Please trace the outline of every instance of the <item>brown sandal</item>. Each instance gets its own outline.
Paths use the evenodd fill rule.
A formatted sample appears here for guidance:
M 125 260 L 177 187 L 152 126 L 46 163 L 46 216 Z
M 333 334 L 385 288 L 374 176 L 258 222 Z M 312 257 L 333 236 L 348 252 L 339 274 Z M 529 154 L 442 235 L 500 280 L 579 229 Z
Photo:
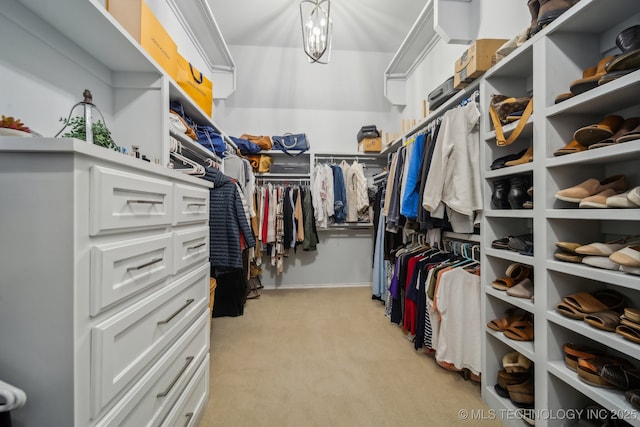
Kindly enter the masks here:
M 564 355 L 565 353 L 564 359 L 566 366 L 573 371 L 577 371 L 579 359 L 592 359 L 599 356 L 603 356 L 604 352 L 594 348 L 577 344 L 571 343 L 566 343 L 563 347 Z
M 533 341 L 534 337 L 534 328 L 532 322 L 529 320 L 524 320 L 520 321 L 517 321 L 511 324 L 504 332 L 504 334 L 507 338 L 518 341 Z
M 509 327 L 515 322 L 523 320 L 527 314 L 523 311 L 515 308 L 511 308 L 506 311 L 504 317 L 500 319 L 495 319 L 487 323 L 487 327 L 493 330 L 501 332 L 505 331 Z

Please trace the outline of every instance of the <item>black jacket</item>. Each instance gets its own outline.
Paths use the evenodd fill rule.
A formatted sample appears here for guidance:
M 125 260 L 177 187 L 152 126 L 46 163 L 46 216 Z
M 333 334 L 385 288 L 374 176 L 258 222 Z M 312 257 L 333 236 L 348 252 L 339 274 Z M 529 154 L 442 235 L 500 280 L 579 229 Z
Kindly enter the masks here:
M 203 178 L 213 183 L 214 187 L 210 191 L 210 259 L 212 272 L 220 272 L 242 268 L 242 257 L 240 245 L 240 232 L 244 237 L 247 247 L 254 247 L 256 243 L 252 232 L 246 217 L 242 202 L 237 186 L 232 180 L 217 169 L 206 168 L 206 174 Z

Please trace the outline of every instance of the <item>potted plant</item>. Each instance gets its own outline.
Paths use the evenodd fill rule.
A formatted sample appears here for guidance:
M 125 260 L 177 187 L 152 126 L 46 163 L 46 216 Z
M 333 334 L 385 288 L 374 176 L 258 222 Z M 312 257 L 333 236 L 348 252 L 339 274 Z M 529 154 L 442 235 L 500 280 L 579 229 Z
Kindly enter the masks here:
M 15 119 L 14 117 L 2 115 L 0 121 L 0 136 L 9 136 L 28 137 L 32 137 L 32 131 L 22 123 L 20 119 Z
M 111 133 L 102 121 L 98 120 L 92 124 L 93 139 L 93 143 L 97 145 L 119 151 L 119 147 L 115 143 L 112 138 Z M 63 134 L 62 137 L 69 137 L 86 140 L 86 123 L 84 117 L 77 116 L 68 119 L 64 118 L 60 118 L 60 121 L 64 123 L 64 128 L 70 127 L 70 130 Z

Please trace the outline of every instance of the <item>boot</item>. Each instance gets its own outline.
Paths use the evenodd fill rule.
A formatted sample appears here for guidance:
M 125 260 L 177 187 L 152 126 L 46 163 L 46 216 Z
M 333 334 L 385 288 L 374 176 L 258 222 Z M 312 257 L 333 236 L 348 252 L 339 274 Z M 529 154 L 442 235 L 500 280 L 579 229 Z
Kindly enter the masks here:
M 522 209 L 525 201 L 527 201 L 528 197 L 527 191 L 530 186 L 528 178 L 525 176 L 520 175 L 518 176 L 514 176 L 509 179 L 509 183 L 510 187 L 507 197 L 508 204 L 510 205 L 511 209 Z
M 537 31 L 539 31 L 558 17 L 572 6 L 576 4 L 579 0 L 539 0 L 539 9 L 537 21 Z
M 538 31 L 537 26 L 537 21 L 540 7 L 539 0 L 529 0 L 527 4 L 532 18 L 530 26 L 527 34 L 527 38 L 531 37 Z
M 493 182 L 494 189 L 492 195 L 491 204 L 494 209 L 510 209 L 510 205 L 507 198 L 509 192 L 510 184 L 510 179 L 500 179 Z

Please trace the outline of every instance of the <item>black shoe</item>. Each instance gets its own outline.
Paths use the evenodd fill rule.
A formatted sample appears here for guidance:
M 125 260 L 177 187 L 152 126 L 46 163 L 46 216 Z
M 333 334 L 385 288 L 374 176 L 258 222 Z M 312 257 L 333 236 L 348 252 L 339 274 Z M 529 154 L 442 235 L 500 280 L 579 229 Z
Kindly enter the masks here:
M 501 179 L 493 181 L 493 185 L 494 188 L 491 199 L 491 204 L 494 209 L 510 209 L 511 207 L 508 201 L 507 197 L 509 193 L 510 183 L 509 179 Z
M 507 197 L 508 204 L 510 205 L 511 209 L 522 209 L 524 202 L 529 199 L 527 191 L 530 186 L 528 177 L 522 175 L 518 175 L 510 178 L 509 182 L 510 188 Z

